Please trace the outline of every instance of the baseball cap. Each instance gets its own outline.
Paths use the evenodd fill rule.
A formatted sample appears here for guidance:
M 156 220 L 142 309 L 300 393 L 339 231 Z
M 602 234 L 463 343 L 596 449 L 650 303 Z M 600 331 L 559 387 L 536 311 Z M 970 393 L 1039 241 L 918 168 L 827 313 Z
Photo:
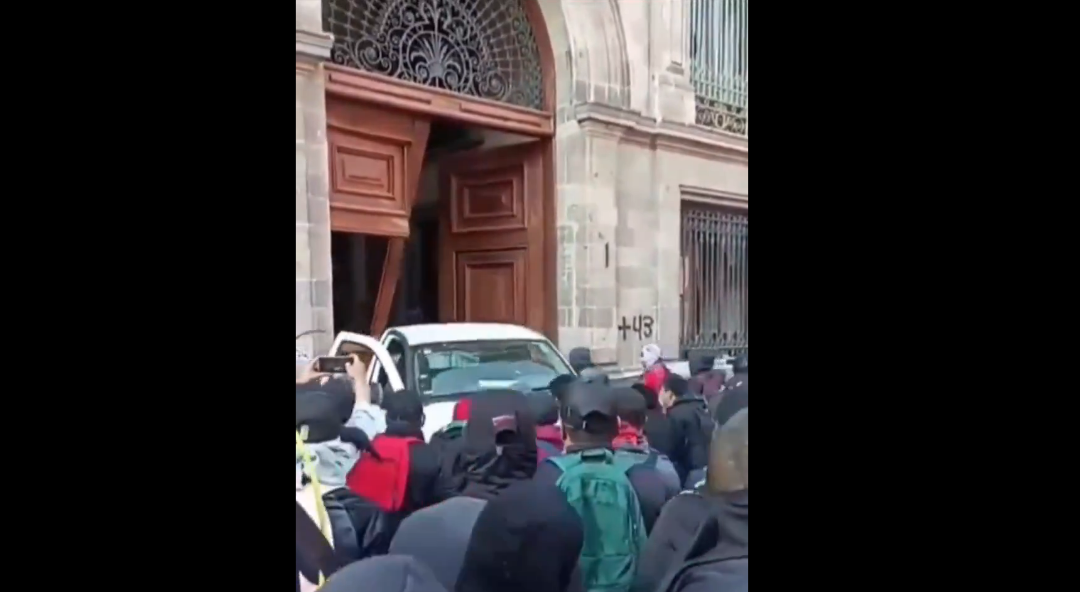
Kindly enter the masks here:
M 562 410 L 562 416 L 563 424 L 570 428 L 589 431 L 589 417 L 598 415 L 610 421 L 617 420 L 617 399 L 610 388 L 595 384 L 581 382 L 570 385 Z

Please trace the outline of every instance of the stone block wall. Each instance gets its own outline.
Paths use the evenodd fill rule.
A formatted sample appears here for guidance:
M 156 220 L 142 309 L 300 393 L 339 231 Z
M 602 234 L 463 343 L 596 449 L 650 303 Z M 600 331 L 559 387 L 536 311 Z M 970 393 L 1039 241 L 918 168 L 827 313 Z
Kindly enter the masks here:
M 324 352 L 331 344 L 333 326 L 329 214 L 329 172 L 324 93 L 322 71 L 317 65 L 309 71 L 296 70 L 296 196 L 295 200 L 296 230 L 296 333 L 312 329 L 320 329 L 325 332 L 302 338 L 296 346 L 310 355 Z

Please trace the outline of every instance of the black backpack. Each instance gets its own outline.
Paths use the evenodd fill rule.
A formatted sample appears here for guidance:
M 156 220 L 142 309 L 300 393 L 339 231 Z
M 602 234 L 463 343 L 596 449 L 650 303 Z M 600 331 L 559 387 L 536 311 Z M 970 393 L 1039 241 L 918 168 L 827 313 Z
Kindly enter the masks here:
M 682 564 L 675 570 L 671 572 L 658 589 L 659 592 L 748 592 L 748 546 L 735 545 L 721 541 L 721 530 L 717 519 L 708 519 L 699 529 L 684 557 Z

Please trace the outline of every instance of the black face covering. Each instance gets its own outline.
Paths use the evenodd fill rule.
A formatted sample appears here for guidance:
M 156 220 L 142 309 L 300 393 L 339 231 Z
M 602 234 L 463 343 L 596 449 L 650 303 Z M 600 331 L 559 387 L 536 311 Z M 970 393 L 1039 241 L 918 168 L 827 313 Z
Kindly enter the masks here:
M 537 453 L 535 423 L 525 395 L 515 390 L 489 394 L 473 401 L 468 422 L 464 434 L 464 443 L 456 468 L 462 482 L 461 494 L 482 499 L 491 499 L 511 483 L 531 479 L 536 470 Z

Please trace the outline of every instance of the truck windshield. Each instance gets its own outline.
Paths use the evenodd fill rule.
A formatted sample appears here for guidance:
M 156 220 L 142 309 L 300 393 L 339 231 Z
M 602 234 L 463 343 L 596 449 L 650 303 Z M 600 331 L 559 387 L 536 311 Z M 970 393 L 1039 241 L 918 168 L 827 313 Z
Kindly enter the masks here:
M 573 373 L 550 344 L 543 341 L 528 341 L 493 340 L 422 345 L 416 348 L 415 359 L 416 382 L 422 395 L 437 397 L 482 390 L 511 388 L 525 392 L 544 389 L 557 375 Z

